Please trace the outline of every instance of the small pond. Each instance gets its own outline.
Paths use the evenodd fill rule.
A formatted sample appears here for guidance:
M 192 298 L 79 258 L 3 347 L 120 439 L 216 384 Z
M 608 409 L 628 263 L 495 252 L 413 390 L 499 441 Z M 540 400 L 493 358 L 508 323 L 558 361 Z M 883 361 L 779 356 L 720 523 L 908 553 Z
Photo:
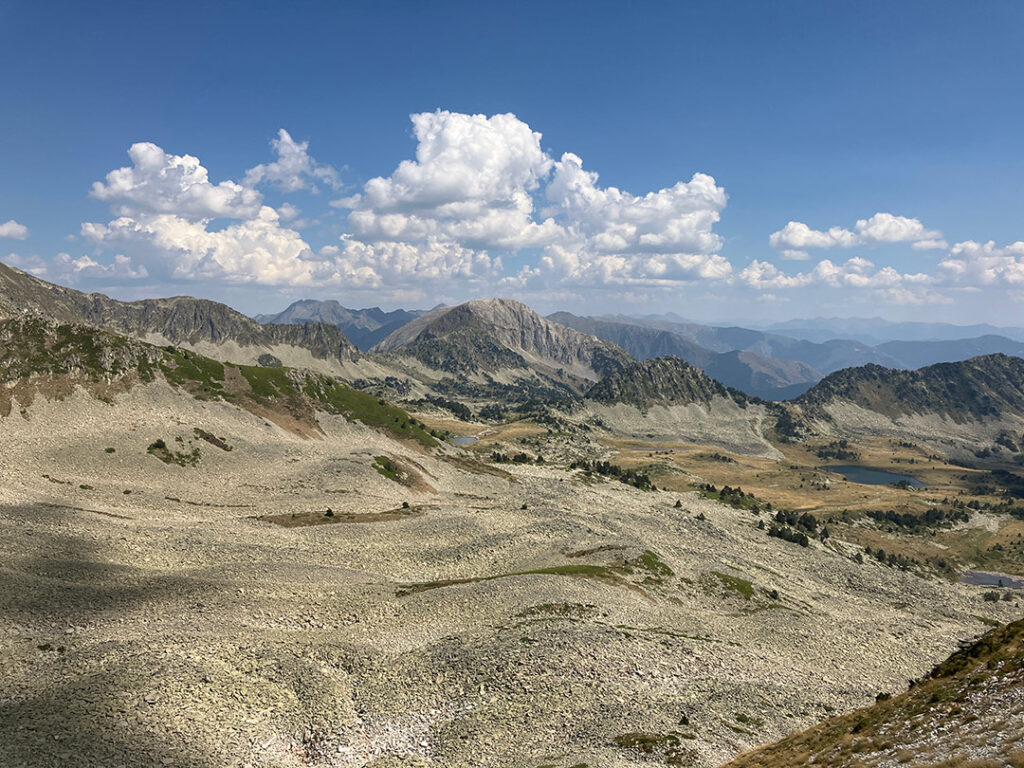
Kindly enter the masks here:
M 456 436 L 450 438 L 450 441 L 455 444 L 461 446 L 467 446 L 477 442 L 478 438 L 475 436 Z
M 837 473 L 854 483 L 873 485 L 886 485 L 904 482 L 911 487 L 920 488 L 926 487 L 926 484 L 914 477 L 909 475 L 895 473 L 872 468 L 853 465 L 835 465 L 824 467 L 829 471 Z
M 961 581 L 964 583 L 979 586 L 1003 587 L 1017 589 L 1024 589 L 1024 577 L 981 571 L 969 570 L 963 574 Z

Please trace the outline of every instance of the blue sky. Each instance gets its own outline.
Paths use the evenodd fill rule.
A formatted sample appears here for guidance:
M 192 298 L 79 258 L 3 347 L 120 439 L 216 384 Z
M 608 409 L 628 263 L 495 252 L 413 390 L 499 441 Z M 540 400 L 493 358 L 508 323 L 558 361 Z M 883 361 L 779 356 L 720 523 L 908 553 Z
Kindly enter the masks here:
M 1024 315 L 1024 60 L 1019 53 L 1024 7 L 1020 2 L 413 3 L 25 3 L 0 1 L 0 259 L 60 283 L 126 298 L 186 293 L 224 300 L 247 312 L 273 311 L 300 297 L 335 298 L 347 305 L 424 306 L 488 295 L 517 296 L 543 311 L 565 308 L 586 313 L 671 311 L 708 322 L 841 315 L 1017 324 Z

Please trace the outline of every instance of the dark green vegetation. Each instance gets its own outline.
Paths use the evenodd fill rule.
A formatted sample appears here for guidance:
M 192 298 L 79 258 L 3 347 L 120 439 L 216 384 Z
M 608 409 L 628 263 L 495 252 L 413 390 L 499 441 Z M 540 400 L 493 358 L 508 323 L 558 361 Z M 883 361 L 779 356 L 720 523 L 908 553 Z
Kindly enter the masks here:
M 815 453 L 819 458 L 846 461 L 857 461 L 860 457 L 860 453 L 853 449 L 848 440 L 844 439 L 840 439 L 819 447 L 815 449 Z
M 448 398 L 429 395 L 418 401 L 414 401 L 411 405 L 418 405 L 429 404 L 448 411 L 457 418 L 464 421 L 470 421 L 473 415 L 472 411 L 469 407 L 462 403 Z
M 490 461 L 497 463 L 532 464 L 545 464 L 543 456 L 532 457 L 524 452 L 520 452 L 513 454 L 507 454 L 497 451 L 492 451 L 490 455 Z
M 221 438 L 201 428 L 197 427 L 193 430 L 196 437 L 205 441 L 226 452 L 230 452 L 234 448 L 223 438 Z
M 798 544 L 803 547 L 809 547 L 810 537 L 817 534 L 819 522 L 815 516 L 809 513 L 785 512 L 780 510 L 776 512 L 774 519 L 775 523 L 768 530 L 768 536 L 778 538 L 789 542 Z M 823 538 L 828 536 L 825 528 L 822 533 Z
M 967 522 L 971 516 L 963 509 L 952 509 L 930 508 L 921 514 L 901 513 L 891 510 L 886 511 L 872 510 L 864 513 L 880 525 L 892 528 L 901 528 L 916 531 L 927 528 L 950 527 L 959 522 Z
M 720 490 L 713 484 L 698 485 L 700 495 L 704 498 L 715 500 L 738 509 L 748 510 L 759 514 L 762 510 L 769 511 L 773 510 L 770 502 L 765 502 L 756 498 L 753 493 L 746 493 L 739 487 L 733 488 L 725 484 Z
M 167 382 L 177 387 L 187 389 L 196 397 L 202 399 L 213 399 L 225 396 L 224 384 L 225 372 L 223 363 L 173 347 L 168 347 L 163 350 L 166 354 L 159 360 L 159 368 Z
M 105 383 L 119 378 L 131 376 L 142 382 L 149 382 L 155 377 L 156 363 L 162 356 L 158 348 L 114 334 L 87 327 L 53 323 L 40 317 L 28 315 L 0 320 L 0 379 L 11 382 L 31 377 L 69 375 L 96 383 Z
M 789 542 L 798 544 L 803 547 L 809 547 L 810 540 L 806 533 L 789 528 L 790 527 L 773 525 L 768 529 L 768 536 L 781 539 Z
M 728 768 L 789 768 L 796 765 L 829 768 L 850 768 L 902 763 L 942 767 L 1000 768 L 1024 766 L 1024 752 L 1020 740 L 1020 704 L 1007 705 L 1007 694 L 1019 690 L 1024 681 L 1024 620 L 994 629 L 933 668 L 930 673 L 899 695 L 880 694 L 875 705 L 827 720 L 777 743 L 743 755 L 728 764 Z
M 920 568 L 924 566 L 919 560 L 900 553 L 892 552 L 888 552 L 883 548 L 872 549 L 871 547 L 865 547 L 865 555 L 872 557 L 878 562 L 891 568 L 897 568 L 904 571 L 908 571 L 912 568 Z M 944 560 L 939 560 L 935 565 L 940 570 L 946 570 L 948 567 Z
M 406 411 L 390 403 L 354 389 L 329 377 L 307 373 L 302 388 L 303 394 L 327 410 L 345 415 L 348 419 L 360 421 L 368 426 L 379 428 L 389 432 L 396 436 L 414 440 L 424 447 L 438 446 L 440 435 L 429 431 L 423 423 L 410 416 Z
M 626 469 L 606 461 L 591 461 L 581 460 L 570 463 L 570 469 L 581 469 L 586 476 L 597 475 L 618 479 L 619 481 L 645 491 L 652 491 L 656 489 L 649 475 L 634 469 Z
M 376 471 L 383 476 L 395 482 L 401 482 L 401 469 L 391 459 L 385 456 L 375 456 L 373 466 Z
M 692 457 L 693 459 L 715 461 L 725 463 L 735 464 L 736 460 L 729 456 L 716 452 L 701 454 L 697 454 Z
M 148 446 L 147 452 L 167 464 L 176 464 L 180 466 L 196 466 L 201 458 L 201 453 L 199 447 L 194 447 L 188 452 L 171 450 L 163 439 L 158 439 Z

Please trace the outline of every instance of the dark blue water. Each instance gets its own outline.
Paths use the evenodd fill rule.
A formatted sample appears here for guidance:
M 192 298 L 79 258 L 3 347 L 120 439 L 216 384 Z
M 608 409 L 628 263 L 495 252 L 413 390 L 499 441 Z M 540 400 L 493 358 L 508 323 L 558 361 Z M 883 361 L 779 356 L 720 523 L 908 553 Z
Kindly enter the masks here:
M 861 484 L 876 485 L 887 485 L 902 482 L 906 482 L 909 486 L 917 488 L 925 487 L 925 483 L 909 475 L 899 474 L 871 468 L 852 465 L 835 465 L 824 467 L 830 471 L 840 474 L 850 481 Z
M 465 446 L 470 445 L 476 442 L 478 438 L 474 436 L 456 436 L 449 439 L 454 444 L 461 446 Z
M 995 587 L 1002 586 L 1007 588 L 1020 589 L 1024 589 L 1024 577 L 1014 576 L 1009 575 L 972 570 L 964 573 L 961 580 L 963 583 L 980 586 L 991 586 Z

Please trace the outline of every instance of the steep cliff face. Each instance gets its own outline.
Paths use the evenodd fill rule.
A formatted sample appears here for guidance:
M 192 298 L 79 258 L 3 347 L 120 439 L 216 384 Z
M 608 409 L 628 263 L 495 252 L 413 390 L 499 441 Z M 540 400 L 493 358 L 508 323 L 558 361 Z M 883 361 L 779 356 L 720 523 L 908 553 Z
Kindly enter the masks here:
M 595 380 L 628 364 L 632 360 L 625 351 L 615 345 L 545 319 L 521 303 L 504 299 L 474 300 L 454 307 L 440 309 L 416 319 L 397 330 L 373 348 L 374 352 L 407 355 L 435 368 L 453 373 L 468 371 L 492 371 L 504 368 L 523 368 L 540 365 L 555 369 L 563 368 L 578 376 Z
M 279 344 L 299 347 L 322 359 L 352 360 L 358 356 L 358 351 L 336 326 L 314 323 L 299 325 L 263 325 L 221 303 L 189 297 L 177 297 L 124 302 L 99 294 L 88 294 L 41 280 L 19 270 L 0 264 L 0 314 L 11 316 L 26 311 L 67 323 L 85 324 L 137 338 L 157 335 L 177 344 L 197 344 L 203 342 L 216 345 L 232 342 L 242 347 L 268 347 Z

